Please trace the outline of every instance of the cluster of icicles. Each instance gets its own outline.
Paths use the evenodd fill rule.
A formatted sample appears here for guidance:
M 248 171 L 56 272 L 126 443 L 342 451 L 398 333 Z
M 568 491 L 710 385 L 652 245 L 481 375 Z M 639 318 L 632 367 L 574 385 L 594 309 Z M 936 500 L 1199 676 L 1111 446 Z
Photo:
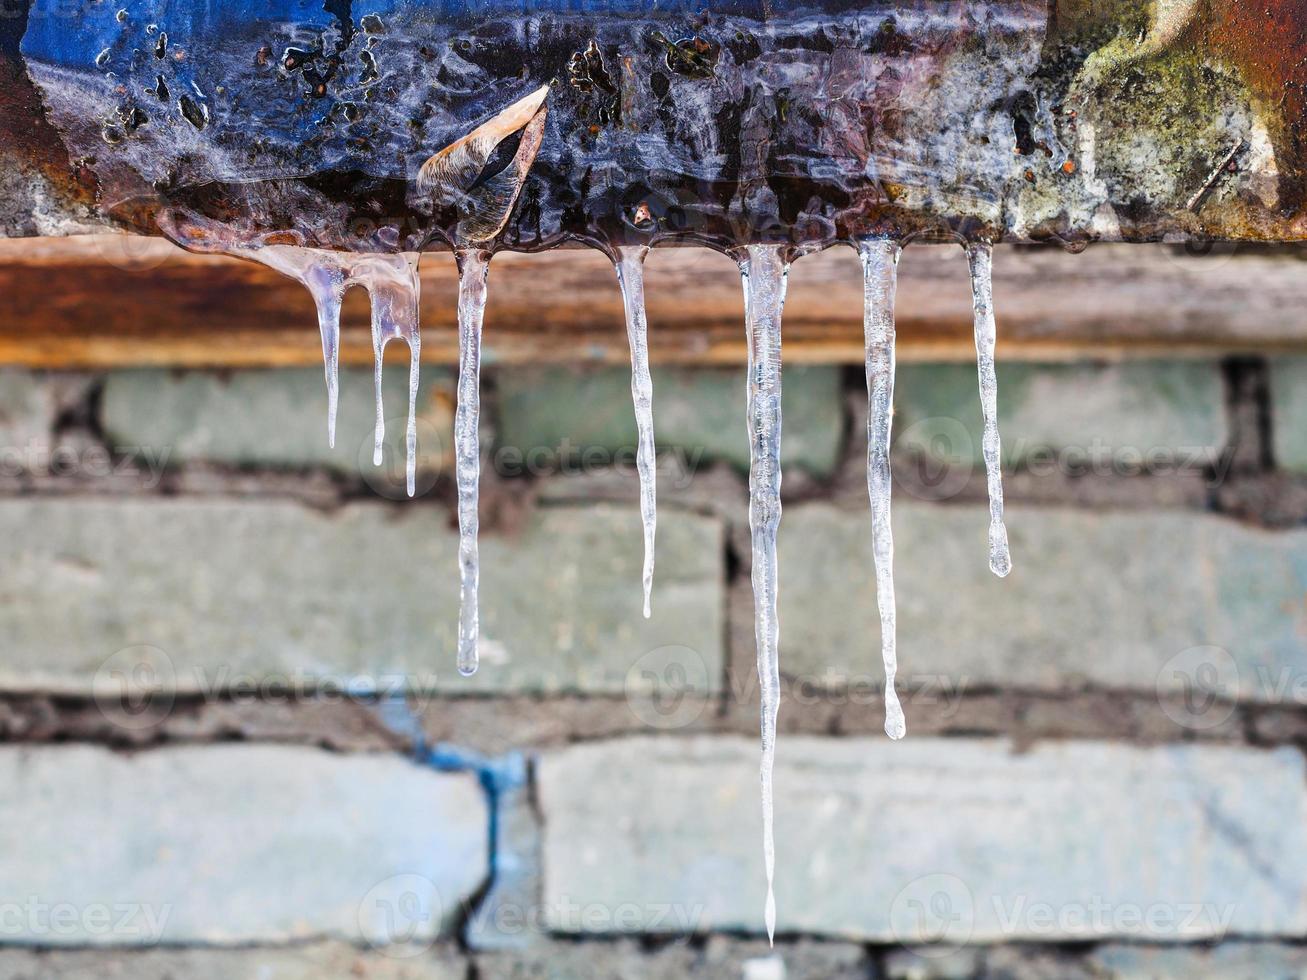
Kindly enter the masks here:
M 762 802 L 767 893 L 765 918 L 769 939 L 775 931 L 773 815 L 773 772 L 780 691 L 777 538 L 781 514 L 781 326 L 789 264 L 782 246 L 754 245 L 737 254 L 744 289 L 748 350 L 747 414 L 750 443 L 749 508 L 758 674 L 761 692 Z M 334 445 L 338 384 L 339 317 L 344 293 L 353 285 L 363 286 L 371 296 L 376 395 L 375 463 L 381 463 L 384 428 L 381 381 L 384 346 L 394 338 L 406 341 L 410 354 L 406 476 L 409 496 L 415 492 L 416 404 L 419 377 L 418 280 L 417 255 L 357 255 L 286 246 L 268 246 L 238 253 L 264 263 L 304 283 L 317 303 L 328 393 L 328 439 Z M 896 691 L 896 620 L 892 563 L 890 444 L 895 372 L 895 300 L 900 244 L 893 239 L 868 239 L 858 245 L 863 269 L 868 431 L 867 481 L 872 515 L 872 538 L 885 679 L 885 732 L 896 741 L 906 735 L 906 722 Z M 459 276 L 458 311 L 460 359 L 454 432 L 460 544 L 461 601 L 457 665 L 465 676 L 476 672 L 478 659 L 478 527 L 480 347 L 490 253 L 479 247 L 456 251 Z M 624 302 L 632 365 L 632 391 L 638 430 L 637 464 L 644 538 L 643 613 L 650 617 L 656 521 L 655 446 L 643 276 L 647 246 L 616 248 L 614 262 Z M 984 429 L 982 446 L 990 501 L 989 564 L 995 575 L 1006 576 L 1011 569 L 1003 513 L 995 365 L 996 328 L 992 302 L 991 245 L 977 241 L 966 246 L 972 279 L 974 328 Z

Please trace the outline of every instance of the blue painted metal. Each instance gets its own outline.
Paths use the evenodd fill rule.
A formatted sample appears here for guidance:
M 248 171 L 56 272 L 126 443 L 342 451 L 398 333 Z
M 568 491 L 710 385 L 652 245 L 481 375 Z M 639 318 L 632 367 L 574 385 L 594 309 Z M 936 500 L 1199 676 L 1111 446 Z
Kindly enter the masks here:
M 134 231 L 160 231 L 193 248 L 295 244 L 363 251 L 417 250 L 447 244 L 456 224 L 413 179 L 420 165 L 528 93 L 549 85 L 543 139 L 497 247 L 535 249 L 576 241 L 605 245 L 678 241 L 725 247 L 765 240 L 813 247 L 880 233 L 980 236 L 1022 241 L 1149 240 L 1172 237 L 1292 240 L 1307 237 L 1307 6 L 1297 0 L 1187 0 L 1093 4 L 1063 0 L 678 0 L 460 0 L 420 3 L 409 0 L 19 0 L 23 81 L 0 93 L 0 135 L 63 175 L 66 195 L 93 194 L 100 215 Z M 15 58 L 12 29 L 0 24 L 0 70 Z M 32 121 L 33 85 L 44 108 Z

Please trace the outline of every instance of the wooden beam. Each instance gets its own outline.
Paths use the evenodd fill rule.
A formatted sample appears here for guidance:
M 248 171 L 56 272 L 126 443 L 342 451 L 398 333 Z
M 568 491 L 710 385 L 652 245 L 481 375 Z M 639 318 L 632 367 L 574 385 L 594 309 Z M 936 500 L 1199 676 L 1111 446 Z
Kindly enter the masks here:
M 81 238 L 0 241 L 0 364 L 47 368 L 97 368 L 136 365 L 261 367 L 317 364 L 321 358 L 312 303 L 302 286 L 256 264 L 219 256 L 190 254 L 156 239 L 88 235 Z M 1102 245 L 1075 256 L 1051 249 L 999 248 L 995 263 L 1001 359 L 1047 359 L 1307 350 L 1307 266 L 1291 248 L 1228 247 L 1206 257 L 1188 257 L 1165 246 Z M 582 250 L 558 250 L 536 255 L 502 254 L 492 264 L 485 337 L 487 363 L 627 363 L 628 356 L 620 299 L 611 267 L 601 254 Z M 652 252 L 647 279 L 652 356 L 662 363 L 739 364 L 744 360 L 741 290 L 732 261 L 715 252 L 675 248 Z M 857 256 L 846 248 L 802 258 L 792 269 L 785 318 L 785 358 L 793 363 L 859 363 L 862 359 L 862 297 Z M 957 247 L 910 247 L 902 260 L 898 310 L 900 356 L 906 360 L 970 359 L 973 355 L 966 261 Z M 423 358 L 432 363 L 456 363 L 455 272 L 449 255 L 430 254 L 422 262 Z M 371 355 L 365 298 L 355 290 L 346 303 L 341 360 L 366 365 Z

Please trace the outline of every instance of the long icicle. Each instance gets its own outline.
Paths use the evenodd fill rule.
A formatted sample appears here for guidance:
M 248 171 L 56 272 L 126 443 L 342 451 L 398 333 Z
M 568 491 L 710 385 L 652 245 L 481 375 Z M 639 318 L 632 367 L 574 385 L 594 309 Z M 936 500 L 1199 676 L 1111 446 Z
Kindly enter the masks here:
M 778 588 L 776 539 L 781 513 L 781 324 L 788 270 L 782 246 L 749 246 L 740 264 L 745 295 L 748 349 L 747 410 L 750 442 L 749 515 L 752 545 L 752 578 L 760 699 L 762 760 L 760 768 L 762 799 L 764 861 L 767 884 L 765 919 L 769 942 L 774 942 L 776 911 L 774 892 L 773 775 L 780 686 L 777 604 Z
M 476 247 L 458 249 L 459 288 L 458 311 L 460 356 L 457 405 L 454 428 L 460 545 L 459 551 L 461 590 L 457 663 L 460 674 L 474 674 L 478 665 L 479 624 L 478 592 L 479 580 L 478 532 L 479 524 L 478 504 L 480 467 L 479 422 L 480 351 L 483 317 L 486 300 L 489 253 Z
M 411 331 L 407 338 L 410 357 L 410 368 L 406 430 L 406 490 L 409 497 L 414 497 L 416 486 L 417 442 L 417 402 L 420 384 L 420 362 L 421 342 L 419 326 L 420 288 L 420 276 L 418 270 L 421 254 L 415 254 L 412 259 L 411 272 Z
M 995 365 L 996 327 L 992 291 L 992 246 L 987 242 L 974 242 L 967 246 L 973 294 L 974 326 L 981 403 L 984 423 L 982 450 L 986 471 L 990 513 L 989 542 L 989 560 L 991 571 L 999 577 L 1005 577 L 1012 571 L 1004 513 L 999 429 L 997 414 L 997 381 Z
M 409 375 L 405 446 L 406 472 L 406 492 L 409 497 L 414 497 L 416 488 L 417 442 L 417 402 L 420 384 L 420 359 L 421 341 L 418 321 L 420 278 L 418 271 L 419 256 L 415 255 L 412 261 L 412 290 L 408 298 L 411 305 L 411 330 L 406 338 L 409 350 Z
M 383 370 L 384 348 L 389 338 L 383 337 L 378 328 L 377 302 L 373 288 L 369 284 L 368 289 L 372 299 L 372 337 L 374 360 L 374 395 L 375 405 L 373 466 L 381 466 L 384 458 L 383 449 L 385 430 L 383 387 Z
M 624 246 L 617 249 L 618 258 L 615 265 L 624 303 L 632 369 L 631 386 L 638 433 L 637 462 L 644 544 L 643 585 L 643 616 L 648 619 L 651 615 L 651 596 L 655 562 L 656 510 L 656 462 L 653 411 L 653 388 L 650 369 L 644 293 L 643 264 L 648 251 L 648 246 Z
M 872 517 L 872 536 L 885 682 L 885 733 L 892 739 L 901 739 L 906 733 L 906 722 L 895 687 L 897 667 L 896 640 L 896 609 L 893 572 L 894 549 L 891 519 L 891 491 L 890 449 L 895 380 L 895 302 L 900 244 L 890 239 L 871 239 L 860 242 L 859 249 L 864 272 L 865 367 L 868 396 L 867 445 L 867 481 Z

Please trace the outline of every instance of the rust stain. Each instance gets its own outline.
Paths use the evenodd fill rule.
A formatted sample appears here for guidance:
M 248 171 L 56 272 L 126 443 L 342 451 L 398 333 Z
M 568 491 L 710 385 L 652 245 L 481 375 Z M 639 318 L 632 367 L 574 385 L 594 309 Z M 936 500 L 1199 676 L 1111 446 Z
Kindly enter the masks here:
M 1307 147 L 1304 130 L 1307 126 L 1307 4 L 1300 0 L 1210 0 L 1204 5 L 1195 4 L 1197 21 L 1206 15 L 1205 40 L 1211 50 L 1238 70 L 1256 101 L 1268 128 L 1280 171 L 1281 206 L 1301 215 L 1307 204 Z

